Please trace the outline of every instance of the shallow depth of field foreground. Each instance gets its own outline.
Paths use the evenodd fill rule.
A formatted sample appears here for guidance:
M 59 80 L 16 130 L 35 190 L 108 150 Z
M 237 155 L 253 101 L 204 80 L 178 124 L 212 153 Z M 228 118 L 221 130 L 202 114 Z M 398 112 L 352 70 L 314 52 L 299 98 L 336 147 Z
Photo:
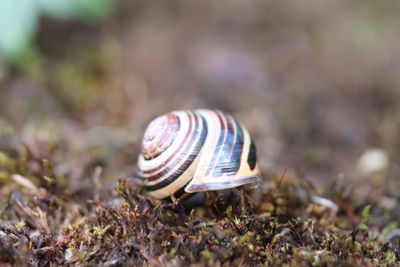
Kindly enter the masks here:
M 0 266 L 217 266 L 395 266 L 400 264 L 400 70 L 400 4 L 396 1 L 337 1 L 330 3 L 313 0 L 306 4 L 295 1 L 193 1 L 173 0 L 167 2 L 92 0 L 60 1 L 60 6 L 51 5 L 51 1 L 39 0 L 33 5 L 4 0 L 0 4 Z M 231 114 L 248 129 L 255 142 L 262 181 L 257 187 L 217 202 L 216 192 L 207 192 L 207 201 L 202 206 L 189 211 L 173 198 L 169 201 L 150 199 L 137 178 L 137 159 L 146 125 L 157 116 L 172 111 L 198 108 L 220 109 Z

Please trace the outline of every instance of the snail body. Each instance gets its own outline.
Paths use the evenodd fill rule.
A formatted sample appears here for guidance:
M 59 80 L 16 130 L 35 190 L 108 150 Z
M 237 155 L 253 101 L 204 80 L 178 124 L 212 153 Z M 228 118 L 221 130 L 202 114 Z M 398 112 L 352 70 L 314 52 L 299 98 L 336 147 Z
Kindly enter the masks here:
M 259 181 L 259 171 L 256 159 L 256 149 L 254 143 L 247 130 L 232 117 L 217 110 L 198 109 L 194 110 L 175 111 L 161 116 L 151 121 L 144 133 L 141 151 L 138 161 L 138 174 L 144 181 L 144 186 L 151 196 L 160 199 L 164 198 L 182 191 L 190 193 L 228 189 Z

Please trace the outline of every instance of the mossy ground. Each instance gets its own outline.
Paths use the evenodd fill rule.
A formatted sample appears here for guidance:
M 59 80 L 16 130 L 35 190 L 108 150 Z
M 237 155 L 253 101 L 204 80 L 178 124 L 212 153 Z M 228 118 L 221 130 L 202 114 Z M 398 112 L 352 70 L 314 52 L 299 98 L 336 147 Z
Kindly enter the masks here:
M 187 211 L 178 203 L 152 200 L 145 197 L 138 186 L 129 179 L 120 179 L 114 188 L 100 188 L 98 181 L 101 174 L 101 167 L 84 166 L 94 171 L 91 177 L 93 196 L 86 199 L 79 199 L 71 193 L 63 177 L 59 177 L 54 173 L 55 164 L 50 157 L 45 160 L 37 159 L 26 146 L 19 151 L 10 151 L 1 154 L 2 178 L 1 222 L 0 227 L 0 260 L 4 266 L 10 265 L 21 266 L 27 265 L 40 266 L 70 265 L 109 266 L 172 266 L 194 264 L 212 266 L 251 266 L 283 264 L 287 266 L 311 265 L 320 266 L 372 266 L 376 265 L 393 266 L 400 261 L 398 226 L 400 207 L 398 200 L 390 198 L 395 204 L 391 210 L 383 208 L 378 204 L 367 200 L 358 202 L 349 194 L 343 193 L 343 185 L 334 184 L 329 195 L 318 196 L 311 184 L 289 173 L 287 180 L 271 173 L 269 179 L 248 193 L 250 201 L 242 202 L 238 195 L 223 201 L 226 208 L 222 210 L 211 192 L 208 196 L 210 200 L 202 207 Z M 105 190 L 109 192 L 107 199 L 103 198 Z

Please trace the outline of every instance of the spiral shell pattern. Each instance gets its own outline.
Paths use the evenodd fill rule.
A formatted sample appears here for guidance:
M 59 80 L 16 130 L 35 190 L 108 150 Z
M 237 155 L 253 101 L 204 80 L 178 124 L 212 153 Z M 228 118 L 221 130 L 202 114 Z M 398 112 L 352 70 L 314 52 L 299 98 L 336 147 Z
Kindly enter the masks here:
M 231 116 L 216 110 L 199 109 L 195 110 L 175 111 L 154 119 L 148 126 L 144 134 L 141 151 L 138 161 L 139 176 L 144 179 L 144 186 L 151 196 L 160 199 L 167 197 L 182 189 L 188 193 L 213 190 L 223 190 L 259 181 L 259 171 L 256 160 L 256 149 L 254 143 L 247 130 Z

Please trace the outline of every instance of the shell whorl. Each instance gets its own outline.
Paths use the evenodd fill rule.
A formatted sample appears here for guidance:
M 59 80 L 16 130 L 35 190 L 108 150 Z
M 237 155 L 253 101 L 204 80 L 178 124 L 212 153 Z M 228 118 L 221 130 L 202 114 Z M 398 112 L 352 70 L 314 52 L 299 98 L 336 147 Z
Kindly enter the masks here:
M 247 130 L 232 117 L 217 110 L 208 110 L 202 109 L 191 111 L 176 111 L 156 118 L 148 126 L 144 134 L 141 152 L 138 160 L 139 176 L 144 179 L 145 188 L 154 198 L 165 198 L 183 188 L 188 193 L 211 190 L 221 190 L 259 181 L 259 172 L 256 160 L 256 153 L 254 144 Z
M 153 120 L 148 126 L 145 132 L 143 139 L 141 153 L 147 161 L 158 156 L 166 150 L 171 144 L 175 136 L 179 130 L 180 122 L 177 116 L 172 114 L 167 114 L 167 115 L 159 117 Z

